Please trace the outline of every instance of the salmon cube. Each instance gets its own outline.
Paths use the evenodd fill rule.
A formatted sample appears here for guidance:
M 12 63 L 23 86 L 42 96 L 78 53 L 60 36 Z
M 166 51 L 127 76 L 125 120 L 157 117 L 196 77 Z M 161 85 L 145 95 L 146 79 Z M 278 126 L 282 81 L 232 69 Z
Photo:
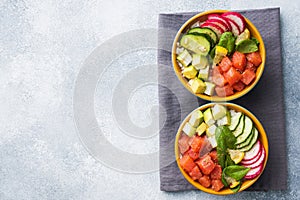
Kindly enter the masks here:
M 216 74 L 214 75 L 213 75 L 212 79 L 213 83 L 214 83 L 219 86 L 224 86 L 227 82 L 225 78 L 224 78 L 222 74 Z
M 191 150 L 192 148 L 193 152 L 199 153 L 199 151 L 203 143 L 204 139 L 202 137 L 196 136 L 195 136 L 192 141 L 191 146 Z
M 189 174 L 193 180 L 199 180 L 202 176 L 202 174 L 199 168 L 197 167 L 199 166 L 195 166 L 191 171 Z
M 262 59 L 259 52 L 252 52 L 254 53 L 250 53 L 246 55 L 247 60 L 252 63 L 255 64 L 253 65 L 257 67 L 261 64 L 262 60 Z
M 217 163 L 218 162 L 217 157 L 217 152 L 218 151 L 214 150 L 209 153 L 209 154 L 211 158 L 213 161 L 213 162 Z
M 245 84 L 242 82 L 240 81 L 236 83 L 232 86 L 234 90 L 238 91 L 242 91 L 245 87 Z
M 210 175 L 210 178 L 213 179 L 221 179 L 222 175 L 222 170 L 221 166 L 217 164 L 217 166 L 216 164 L 213 170 Z
M 206 155 L 200 158 L 200 160 L 196 161 L 196 163 L 199 167 L 202 173 L 206 175 L 209 175 L 213 170 L 215 166 L 215 164 L 212 160 L 210 156 L 207 153 Z
M 209 176 L 205 175 L 200 178 L 199 179 L 199 183 L 203 186 L 207 188 L 211 186 L 211 181 Z
M 218 85 L 215 89 L 217 96 L 224 97 L 229 96 L 234 94 L 233 88 L 229 85 L 228 84 L 223 87 L 219 87 Z
M 196 165 L 193 160 L 188 154 L 184 154 L 182 158 L 180 160 L 180 165 L 185 171 L 189 172 L 193 171 L 192 170 Z
M 178 141 L 179 150 L 181 154 L 184 154 L 190 147 L 189 143 L 190 137 L 183 133 L 183 135 L 182 133 Z
M 246 68 L 247 69 L 252 70 L 250 71 L 256 72 L 256 68 L 257 69 L 254 65 L 254 64 L 249 61 L 247 61 Z
M 199 157 L 199 152 L 195 152 L 191 149 L 187 152 L 190 157 L 194 160 L 198 159 Z
M 232 57 L 232 59 L 233 67 L 242 72 L 243 72 L 246 66 L 246 60 L 247 62 L 245 54 L 241 53 L 242 52 L 235 51 Z
M 255 79 L 256 75 L 253 71 L 247 69 L 247 70 L 244 71 L 242 75 L 241 81 L 245 84 L 248 85 Z
M 241 78 L 242 77 L 241 73 L 237 71 L 234 67 L 231 67 L 225 74 L 224 72 L 224 76 L 227 81 L 229 84 L 231 86 L 238 82 Z
M 219 179 L 215 180 L 213 180 L 211 181 L 212 187 L 213 190 L 217 192 L 221 190 L 224 186 L 221 180 Z
M 230 59 L 228 57 L 224 57 L 219 65 L 219 67 L 222 72 L 226 72 L 232 67 L 232 63 Z

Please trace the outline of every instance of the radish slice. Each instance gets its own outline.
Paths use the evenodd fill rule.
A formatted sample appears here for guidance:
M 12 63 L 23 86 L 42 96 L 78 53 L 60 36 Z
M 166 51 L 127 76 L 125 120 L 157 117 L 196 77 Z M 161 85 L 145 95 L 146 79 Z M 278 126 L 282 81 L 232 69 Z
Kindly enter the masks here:
M 222 16 L 228 19 L 230 19 L 236 23 L 238 25 L 240 33 L 242 33 L 245 29 L 245 25 L 246 23 L 244 18 L 240 13 L 234 12 L 227 12 L 222 15 Z
M 256 143 L 249 151 L 245 152 L 245 154 L 243 159 L 244 161 L 251 160 L 258 155 L 259 151 L 261 150 L 262 146 L 259 140 Z
M 264 148 L 262 148 L 262 152 L 261 155 L 257 161 L 252 164 L 248 165 L 244 165 L 243 163 L 243 166 L 249 168 L 253 169 L 258 167 L 263 164 L 263 163 L 265 159 L 266 154 Z
M 237 24 L 232 20 L 228 18 L 226 18 L 227 22 L 230 24 L 232 31 L 232 33 L 236 36 L 237 36 L 241 33 Z
M 200 25 L 201 29 L 202 28 L 206 27 L 212 29 L 217 35 L 219 39 L 220 37 L 224 31 L 217 25 L 212 23 L 206 22 Z
M 244 178 L 247 179 L 253 179 L 260 175 L 262 171 L 263 167 L 263 164 L 262 164 L 257 167 L 249 170 L 247 174 L 246 174 Z
M 257 161 L 261 156 L 262 150 L 260 150 L 256 157 L 253 158 L 253 159 L 245 161 L 243 159 L 241 162 L 242 165 L 250 165 L 256 162 L 257 162 Z
M 230 32 L 231 30 L 231 25 L 227 22 L 226 18 L 225 18 L 222 16 L 218 14 L 210 14 L 209 16 L 208 14 L 208 19 L 211 20 L 212 19 L 216 19 L 221 21 L 226 24 L 227 27 Z
M 218 25 L 221 29 L 222 27 L 223 32 L 225 32 L 229 30 L 228 26 L 222 21 L 218 19 L 212 19 L 205 21 L 208 23 L 212 23 Z

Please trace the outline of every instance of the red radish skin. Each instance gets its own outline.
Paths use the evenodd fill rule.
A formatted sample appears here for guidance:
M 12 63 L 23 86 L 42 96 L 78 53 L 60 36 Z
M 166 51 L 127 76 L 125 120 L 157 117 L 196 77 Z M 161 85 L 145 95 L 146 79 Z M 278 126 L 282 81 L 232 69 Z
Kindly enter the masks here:
M 227 26 L 229 31 L 231 31 L 232 30 L 231 25 L 227 22 L 226 18 L 225 18 L 222 16 L 218 14 L 211 14 L 207 16 L 209 17 L 208 18 L 209 20 L 214 19 L 220 20 L 224 22 Z
M 259 167 L 262 163 L 263 165 L 263 163 L 265 159 L 266 154 L 264 148 L 262 148 L 262 152 L 261 155 L 257 161 L 252 164 L 248 165 L 244 165 L 243 163 L 243 166 L 249 168 L 253 169 Z
M 254 163 L 260 158 L 262 151 L 260 150 L 256 157 L 255 157 L 251 160 L 243 161 L 242 159 L 241 164 L 244 165 L 250 165 Z
M 229 30 L 228 26 L 222 21 L 218 19 L 210 19 L 205 22 L 209 23 L 212 23 L 218 25 L 223 31 L 224 32 L 225 32 Z
M 263 164 L 262 164 L 260 165 L 259 166 L 259 167 L 251 169 L 249 171 L 244 178 L 247 179 L 253 179 L 260 175 L 263 169 Z
M 202 24 L 199 26 L 202 28 L 206 27 L 209 28 L 211 28 L 218 36 L 219 39 L 220 37 L 224 31 L 217 25 L 212 23 L 206 23 L 206 22 Z
M 240 33 L 242 33 L 245 29 L 245 27 L 246 23 L 244 18 L 240 13 L 234 12 L 227 12 L 222 15 L 222 16 L 228 19 L 230 19 L 235 22 L 238 26 Z
M 260 142 L 259 139 L 256 143 L 249 151 L 245 152 L 244 158 L 243 159 L 244 161 L 251 160 L 258 154 L 262 147 Z
M 236 36 L 238 36 L 240 33 L 240 31 L 237 24 L 232 20 L 228 18 L 226 18 L 227 22 L 230 24 L 232 33 Z

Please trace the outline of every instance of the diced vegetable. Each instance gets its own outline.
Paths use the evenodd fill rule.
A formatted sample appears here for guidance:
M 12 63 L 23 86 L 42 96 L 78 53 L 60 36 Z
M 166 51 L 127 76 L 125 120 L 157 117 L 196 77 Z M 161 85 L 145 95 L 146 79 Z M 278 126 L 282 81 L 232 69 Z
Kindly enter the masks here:
M 195 78 L 191 86 L 192 91 L 196 94 L 201 93 L 203 93 L 205 91 L 206 87 L 206 86 L 202 80 L 197 78 Z
M 205 123 L 209 126 L 213 125 L 215 122 L 215 121 L 212 114 L 211 109 L 212 108 L 209 108 L 205 110 L 203 114 L 204 115 L 204 119 Z
M 218 120 L 224 117 L 225 115 L 226 117 L 227 110 L 225 106 L 219 104 L 215 104 L 212 108 L 211 111 L 212 109 L 212 113 L 214 120 Z
M 203 120 L 203 115 L 201 111 L 199 110 L 197 110 L 193 112 L 189 121 L 190 124 L 194 127 L 195 127 L 195 128 L 199 126 L 199 125 Z
M 204 92 L 204 94 L 206 94 L 210 96 L 212 96 L 214 92 L 215 86 L 216 85 L 210 82 L 204 82 L 206 86 L 206 88 Z
M 204 80 L 208 80 L 209 74 L 209 66 L 205 67 L 207 68 L 201 69 L 199 71 L 198 78 Z
M 197 127 L 196 132 L 198 136 L 200 136 L 206 131 L 207 127 L 206 123 L 204 122 L 203 122 Z
M 217 127 L 213 124 L 214 125 L 209 126 L 206 130 L 206 134 L 209 138 L 210 137 L 215 135 L 215 131 Z
M 186 49 L 184 50 L 177 56 L 177 60 L 185 67 L 187 67 L 192 61 L 192 57 Z
M 182 36 L 182 37 L 180 41 L 180 45 L 185 48 L 195 53 L 206 56 L 210 50 L 211 46 L 211 44 L 210 42 L 205 36 L 201 35 L 193 35 L 190 34 Z
M 192 59 L 192 64 L 195 68 L 196 70 L 205 69 L 203 68 L 207 67 L 208 63 L 208 61 L 206 57 L 202 55 L 198 54 L 193 54 Z
M 190 123 L 186 123 L 184 127 L 183 128 L 183 132 L 190 137 L 194 135 L 196 131 L 196 127 L 195 129 Z

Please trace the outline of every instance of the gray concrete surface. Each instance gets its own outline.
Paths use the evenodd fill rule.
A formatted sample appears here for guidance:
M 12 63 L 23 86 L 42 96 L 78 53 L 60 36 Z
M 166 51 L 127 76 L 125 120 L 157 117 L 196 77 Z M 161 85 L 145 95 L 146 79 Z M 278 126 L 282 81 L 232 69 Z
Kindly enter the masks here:
M 88 1 L 68 1 L 1 0 L 0 5 L 0 132 L 0 199 L 151 199 L 296 199 L 300 198 L 299 186 L 300 170 L 299 129 L 300 107 L 299 50 L 299 25 L 300 5 L 293 0 L 239 1 L 222 1 L 216 0 L 194 1 L 175 0 L 157 1 L 152 0 L 140 1 L 136 0 Z M 114 169 L 98 160 L 90 154 L 81 141 L 74 121 L 73 98 L 76 79 L 84 61 L 95 49 L 109 39 L 122 33 L 141 28 L 157 28 L 158 13 L 163 13 L 205 10 L 212 9 L 235 9 L 264 8 L 267 7 L 281 7 L 285 97 L 287 124 L 288 162 L 289 175 L 288 179 L 289 187 L 287 191 L 247 192 L 228 197 L 219 197 L 206 194 L 199 191 L 193 191 L 174 193 L 167 193 L 159 191 L 159 174 L 157 170 L 150 173 L 134 174 Z M 113 145 L 129 153 L 150 154 L 158 151 L 158 135 L 142 140 L 125 134 L 113 115 L 111 98 L 118 81 L 138 65 L 156 64 L 156 49 L 145 49 L 140 51 L 130 52 L 116 58 L 101 75 L 96 88 L 94 98 L 95 115 L 99 125 L 105 136 Z M 128 109 L 130 121 L 141 127 L 147 127 L 155 117 L 158 99 L 157 87 L 151 83 L 135 90 L 128 100 Z M 273 66 L 275 71 L 277 66 Z

